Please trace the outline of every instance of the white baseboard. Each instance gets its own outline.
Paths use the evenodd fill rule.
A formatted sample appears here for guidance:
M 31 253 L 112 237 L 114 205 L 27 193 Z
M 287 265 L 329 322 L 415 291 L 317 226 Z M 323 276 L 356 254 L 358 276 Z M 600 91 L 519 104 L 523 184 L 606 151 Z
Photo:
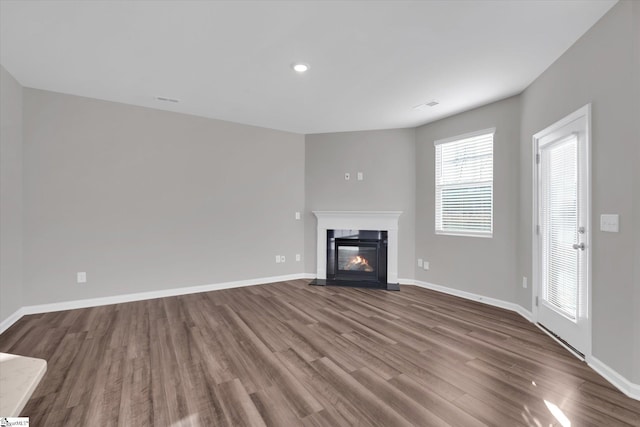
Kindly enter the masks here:
M 531 322 L 533 321 L 533 314 L 519 305 L 514 303 L 481 295 L 455 289 L 422 281 L 409 279 L 404 279 L 399 282 L 410 284 L 417 286 L 470 300 L 479 302 L 505 309 L 516 312 L 526 319 Z
M 455 289 L 416 280 L 408 279 L 401 279 L 400 283 L 407 284 L 411 284 L 444 293 L 487 304 L 510 310 L 516 312 L 537 326 L 534 321 L 532 313 L 517 304 L 483 296 Z M 640 400 L 640 385 L 633 383 L 608 366 L 603 362 L 591 355 L 586 357 L 586 363 L 600 375 L 627 396 L 636 400 Z M 573 354 L 573 351 L 551 335 L 543 328 L 539 328 L 557 341 Z
M 21 307 L 12 314 L 7 318 L 0 322 L 0 334 L 2 333 L 6 330 L 16 322 L 23 316 L 25 315 L 24 308 L 25 307 Z
M 631 382 L 600 360 L 593 356 L 589 356 L 586 361 L 588 365 L 604 378 L 626 395 L 631 398 L 636 400 L 640 400 L 640 384 L 636 384 Z
M 22 307 L 6 319 L 0 322 L 0 334 L 6 330 L 25 315 L 99 306 L 190 294 L 225 289 L 256 285 L 302 279 L 313 279 L 317 275 L 309 273 L 267 277 L 205 285 L 170 289 L 114 296 L 29 306 Z M 479 302 L 513 311 L 519 314 L 529 321 L 534 322 L 532 313 L 517 304 L 439 285 L 412 279 L 398 279 L 399 283 L 412 285 Z M 597 358 L 590 356 L 586 361 L 595 371 L 629 397 L 640 401 L 640 385 L 631 382 Z
M 2 333 L 20 319 L 24 315 L 44 313 L 99 306 L 115 304 L 182 295 L 255 285 L 302 279 L 314 278 L 316 275 L 305 273 L 275 276 L 236 281 L 188 287 L 166 289 L 162 290 L 86 299 L 61 302 L 46 304 L 26 306 L 22 307 L 6 319 L 0 323 L 0 333 Z
M 534 323 L 533 313 L 519 305 L 516 305 L 518 313 L 527 320 L 532 323 Z

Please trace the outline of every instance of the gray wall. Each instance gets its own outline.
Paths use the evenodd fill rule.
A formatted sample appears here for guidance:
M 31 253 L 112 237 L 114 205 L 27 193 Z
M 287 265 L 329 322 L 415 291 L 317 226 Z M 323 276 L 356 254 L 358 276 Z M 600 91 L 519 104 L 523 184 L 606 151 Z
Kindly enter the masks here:
M 0 141 L 0 290 L 0 323 L 23 306 L 22 277 L 22 223 L 23 219 L 22 192 L 22 169 L 23 165 L 22 156 L 22 87 L 7 71 L 4 67 L 0 66 L 0 124 L 1 128 Z
M 416 257 L 425 259 L 431 264 L 428 271 L 417 268 L 415 279 L 507 301 L 514 302 L 516 289 L 522 284 L 517 275 L 517 262 L 516 243 L 518 223 L 518 167 L 520 112 L 520 100 L 518 96 L 501 101 L 417 128 L 417 151 L 416 160 L 417 180 L 416 203 Z M 492 127 L 496 127 L 494 142 L 494 199 L 493 238 L 435 235 L 435 154 L 434 141 Z
M 633 67 L 633 19 L 632 2 L 622 1 L 610 10 L 604 17 L 524 91 L 522 98 L 522 120 L 520 158 L 521 175 L 520 190 L 520 233 L 514 244 L 520 242 L 520 272 L 531 278 L 532 261 L 531 245 L 532 209 L 532 135 L 588 103 L 592 102 L 592 285 L 593 355 L 630 380 L 640 355 L 634 342 L 640 334 L 634 309 L 638 292 L 633 292 L 640 284 L 634 280 L 634 260 L 639 256 L 636 236 L 633 231 L 639 224 L 633 221 L 634 199 L 638 200 L 639 190 L 633 185 L 638 173 L 637 148 L 639 142 L 636 124 L 639 116 L 633 92 L 639 70 Z M 599 216 L 604 213 L 620 213 L 620 233 L 599 232 Z M 519 290 L 516 301 L 525 308 L 531 308 L 531 292 Z
M 304 210 L 304 139 L 301 135 L 32 89 L 24 89 L 24 192 L 25 302 L 29 305 L 265 277 L 304 272 L 302 262 L 295 263 L 295 255 L 304 251 L 304 227 L 302 221 L 295 221 L 294 212 Z M 87 271 L 88 284 L 76 284 L 77 271 Z M 275 264 L 275 254 L 286 255 L 286 264 Z
M 410 279 L 414 277 L 414 266 L 415 184 L 415 129 L 396 129 L 392 130 L 335 133 L 306 135 L 305 163 L 306 175 L 306 206 L 305 211 L 306 237 L 305 242 L 306 272 L 316 274 L 316 230 L 317 222 L 312 210 L 394 210 L 403 212 L 399 220 L 399 249 L 398 272 L 399 278 Z M 364 172 L 364 181 L 357 181 L 356 175 L 358 171 Z M 349 181 L 344 180 L 344 172 L 348 172 L 352 175 Z

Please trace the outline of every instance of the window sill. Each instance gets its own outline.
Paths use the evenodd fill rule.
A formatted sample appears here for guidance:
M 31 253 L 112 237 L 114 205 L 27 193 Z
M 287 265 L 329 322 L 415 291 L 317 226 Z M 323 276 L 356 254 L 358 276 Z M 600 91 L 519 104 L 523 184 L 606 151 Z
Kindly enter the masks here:
M 491 233 L 479 233 L 461 232 L 439 231 L 436 230 L 435 233 L 437 235 L 457 236 L 460 237 L 472 237 L 489 238 L 493 238 L 493 234 Z

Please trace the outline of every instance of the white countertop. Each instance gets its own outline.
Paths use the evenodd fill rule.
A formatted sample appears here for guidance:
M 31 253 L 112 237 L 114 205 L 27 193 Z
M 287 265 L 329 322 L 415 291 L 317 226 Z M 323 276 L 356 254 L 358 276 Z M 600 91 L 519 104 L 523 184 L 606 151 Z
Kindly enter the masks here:
M 15 355 L 4 353 L 0 353 L 0 416 L 5 417 L 17 417 L 25 406 L 34 391 L 46 372 L 47 364 L 45 360 Z

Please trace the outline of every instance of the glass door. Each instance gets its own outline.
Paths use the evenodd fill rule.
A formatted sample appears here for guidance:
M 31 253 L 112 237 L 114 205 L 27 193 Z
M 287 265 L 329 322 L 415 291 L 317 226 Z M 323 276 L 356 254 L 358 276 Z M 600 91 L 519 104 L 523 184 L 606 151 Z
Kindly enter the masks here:
M 589 351 L 590 335 L 588 296 L 589 209 L 588 200 L 588 113 L 588 108 L 584 114 L 572 115 L 535 136 L 537 185 L 536 194 L 538 223 L 536 229 L 537 259 L 536 267 L 537 283 L 536 308 L 538 322 L 583 355 Z

